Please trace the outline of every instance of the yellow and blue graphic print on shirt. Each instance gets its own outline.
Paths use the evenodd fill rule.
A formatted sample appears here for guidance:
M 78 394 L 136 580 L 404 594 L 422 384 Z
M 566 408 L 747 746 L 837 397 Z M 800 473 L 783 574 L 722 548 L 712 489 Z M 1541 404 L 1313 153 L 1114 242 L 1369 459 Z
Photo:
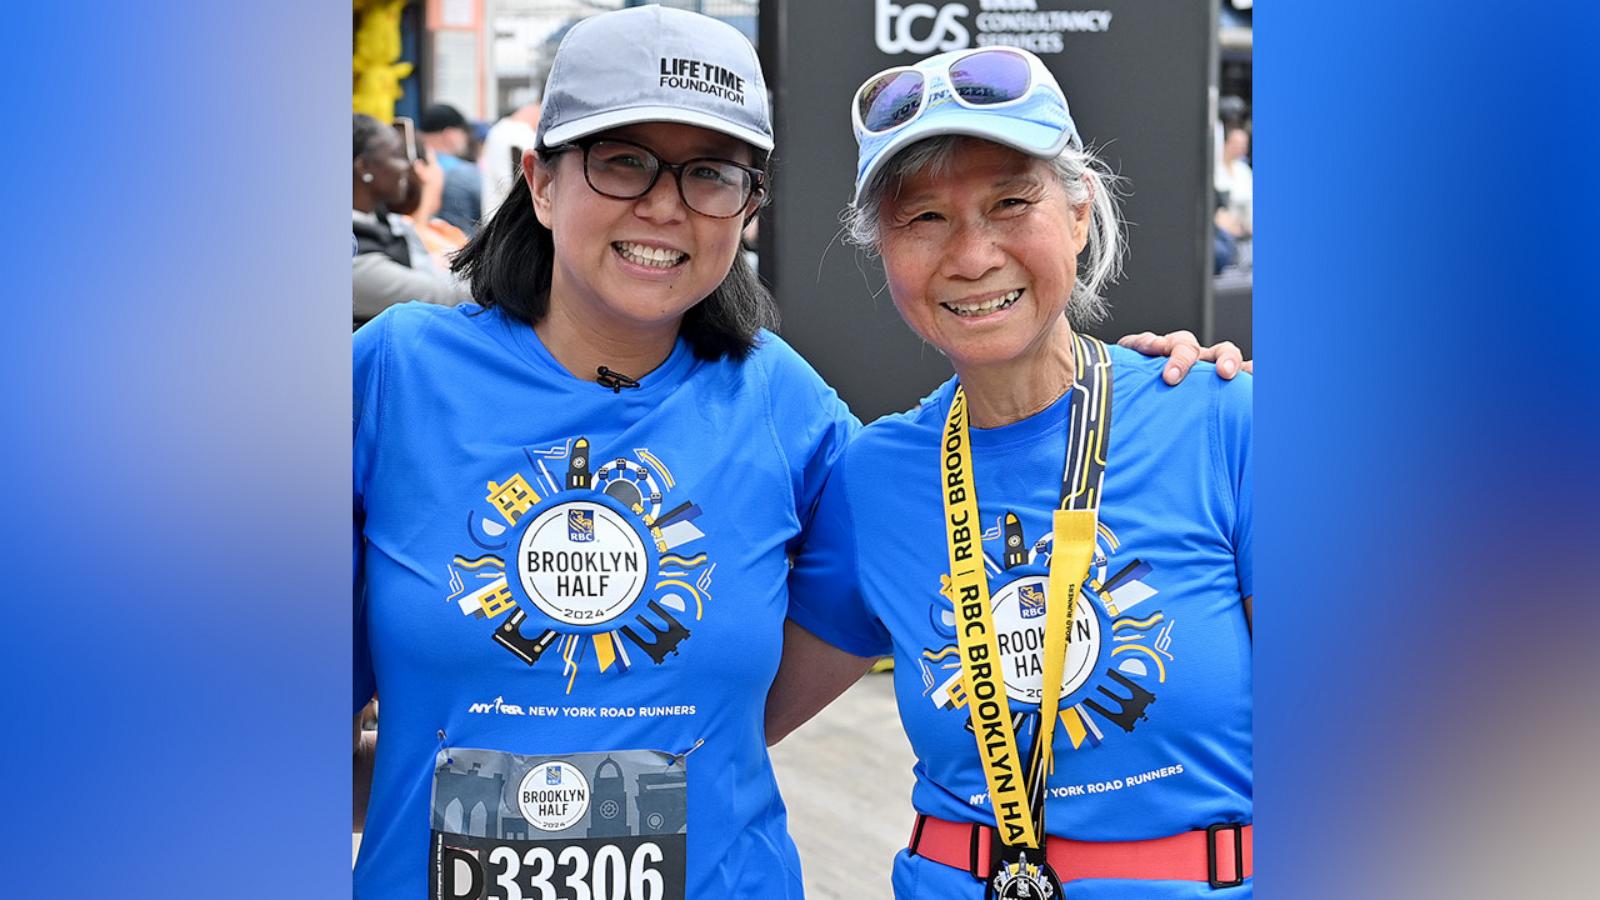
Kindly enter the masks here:
M 1076 613 L 1070 629 L 1059 716 L 1067 740 L 1056 739 L 1056 748 L 1078 750 L 1097 747 L 1111 735 L 1133 732 L 1148 716 L 1176 659 L 1172 651 L 1174 623 L 1159 607 L 1159 591 L 1148 581 L 1153 567 L 1137 558 L 1111 571 L 1109 563 L 1118 548 L 1118 538 L 1103 521 L 1098 524 L 1095 554 Z M 983 535 L 997 643 L 1003 663 L 1004 681 L 1020 733 L 1033 733 L 1041 700 L 1047 575 L 1052 539 L 1048 529 L 1029 547 L 1018 516 L 1007 511 Z M 960 661 L 949 575 L 942 573 L 937 598 L 930 613 L 933 630 L 946 643 L 924 649 L 918 662 L 925 696 L 935 708 L 955 711 L 966 717 L 968 696 Z M 997 543 L 999 556 L 988 549 Z
M 458 606 L 465 619 L 495 622 L 484 639 L 532 667 L 548 656 L 559 660 L 569 694 L 581 670 L 617 675 L 644 661 L 660 666 L 676 655 L 711 600 L 716 564 L 692 545 L 706 535 L 696 526 L 702 511 L 691 499 L 674 495 L 677 484 L 668 465 L 647 448 L 631 448 L 624 454 L 602 457 L 584 436 L 574 436 L 552 445 L 524 450 L 526 464 L 485 483 L 482 501 L 466 510 L 466 546 L 448 562 L 450 593 L 443 599 Z

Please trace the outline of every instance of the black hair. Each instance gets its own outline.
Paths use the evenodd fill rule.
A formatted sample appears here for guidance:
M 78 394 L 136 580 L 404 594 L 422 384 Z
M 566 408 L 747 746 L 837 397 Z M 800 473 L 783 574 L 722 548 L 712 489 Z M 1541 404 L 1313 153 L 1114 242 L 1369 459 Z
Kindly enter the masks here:
M 375 118 L 367 115 L 356 113 L 353 117 L 353 159 L 359 158 L 371 151 L 379 138 L 383 135 L 391 132 L 391 128 Z
M 468 130 L 471 126 L 461 112 L 449 104 L 434 104 L 423 110 L 418 123 L 418 130 L 426 135 L 440 132 L 452 127 Z
M 451 271 L 469 283 L 474 300 L 484 308 L 499 307 L 507 314 L 531 326 L 548 314 L 554 255 L 552 232 L 538 221 L 526 183 L 519 173 L 509 194 L 493 215 L 452 259 Z M 708 360 L 744 359 L 756 345 L 757 334 L 761 328 L 776 329 L 779 320 L 776 303 L 740 251 L 736 251 L 729 273 L 711 294 L 686 312 L 679 330 L 697 357 Z M 538 150 L 542 162 L 551 165 L 556 155 L 546 150 Z M 765 171 L 768 162 L 758 156 L 757 166 Z

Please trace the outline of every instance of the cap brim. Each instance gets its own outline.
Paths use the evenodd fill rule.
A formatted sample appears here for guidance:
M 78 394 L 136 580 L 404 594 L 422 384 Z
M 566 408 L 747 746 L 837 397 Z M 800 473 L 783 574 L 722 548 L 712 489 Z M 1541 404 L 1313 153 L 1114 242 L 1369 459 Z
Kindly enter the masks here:
M 568 122 L 550 129 L 542 135 L 543 147 L 553 147 L 610 129 L 648 122 L 669 122 L 695 126 L 725 134 L 743 141 L 765 152 L 770 152 L 774 145 L 772 137 L 713 115 L 696 110 L 662 106 L 641 106 L 607 112 Z
M 1073 140 L 1076 129 L 995 116 L 990 112 L 963 111 L 927 116 L 894 133 L 875 154 L 868 168 L 858 174 L 852 205 L 859 203 L 862 194 L 899 151 L 913 143 L 932 137 L 947 135 L 967 136 L 997 143 L 1034 157 L 1051 159 L 1061 154 Z

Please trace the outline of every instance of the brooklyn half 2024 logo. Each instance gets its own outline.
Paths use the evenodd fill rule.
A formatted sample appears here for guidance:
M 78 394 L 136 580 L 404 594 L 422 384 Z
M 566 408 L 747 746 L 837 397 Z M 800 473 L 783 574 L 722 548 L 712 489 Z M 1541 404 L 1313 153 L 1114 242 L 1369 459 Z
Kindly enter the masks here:
M 1147 602 L 1160 593 L 1145 580 L 1153 569 L 1137 558 L 1111 573 L 1107 561 L 1118 548 L 1116 535 L 1102 522 L 1098 527 L 1095 557 L 1071 624 L 1059 716 L 1073 750 L 1100 745 L 1109 726 L 1131 733 L 1146 714 L 1166 679 L 1174 621 Z M 1048 532 L 1028 548 L 1018 516 L 1008 511 L 983 537 L 985 542 L 1000 541 L 1003 551 L 999 562 L 986 550 L 985 561 L 991 584 L 992 615 L 1008 698 L 1014 703 L 1036 706 L 1041 702 L 1048 564 L 1053 540 Z M 968 698 L 960 661 L 948 574 L 943 574 L 940 595 L 931 612 L 933 629 L 946 644 L 924 650 L 920 665 L 925 694 L 938 709 L 965 710 Z M 1034 712 L 1013 709 L 1018 732 L 1030 730 Z
M 705 536 L 695 525 L 702 510 L 686 499 L 674 504 L 668 499 L 677 483 L 666 465 L 645 447 L 592 466 L 590 441 L 579 437 L 544 449 L 524 450 L 528 467 L 487 483 L 483 503 L 466 510 L 467 535 L 477 549 L 454 557 L 449 566 L 450 600 L 469 618 L 499 621 L 490 638 L 530 667 L 550 653 L 561 660 L 569 694 L 579 669 L 591 651 L 599 673 L 626 671 L 637 662 L 636 653 L 658 665 L 674 654 L 703 614 L 715 567 L 704 554 L 679 549 Z

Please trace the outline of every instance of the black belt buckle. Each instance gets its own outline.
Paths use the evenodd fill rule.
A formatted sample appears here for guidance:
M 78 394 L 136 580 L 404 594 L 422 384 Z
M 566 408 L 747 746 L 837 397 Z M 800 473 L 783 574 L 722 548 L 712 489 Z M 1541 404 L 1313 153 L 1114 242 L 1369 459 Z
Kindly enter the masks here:
M 1002 844 L 997 830 L 975 824 L 971 826 L 968 870 L 972 877 L 980 881 L 987 879 L 996 866 L 996 861 L 1000 859 Z M 987 849 L 987 859 L 980 853 Z
M 1223 888 L 1242 886 L 1245 877 L 1244 871 L 1242 825 L 1238 823 L 1220 823 L 1207 827 L 1206 832 L 1208 879 L 1211 888 Z M 1230 829 L 1234 835 L 1234 843 L 1235 879 L 1227 881 L 1218 880 L 1217 851 L 1216 833 Z
M 1048 863 L 1045 847 L 1035 849 L 1009 846 L 1000 841 L 996 830 L 991 857 L 994 862 L 992 874 L 986 885 L 986 897 L 992 900 L 1062 900 L 1061 882 Z

